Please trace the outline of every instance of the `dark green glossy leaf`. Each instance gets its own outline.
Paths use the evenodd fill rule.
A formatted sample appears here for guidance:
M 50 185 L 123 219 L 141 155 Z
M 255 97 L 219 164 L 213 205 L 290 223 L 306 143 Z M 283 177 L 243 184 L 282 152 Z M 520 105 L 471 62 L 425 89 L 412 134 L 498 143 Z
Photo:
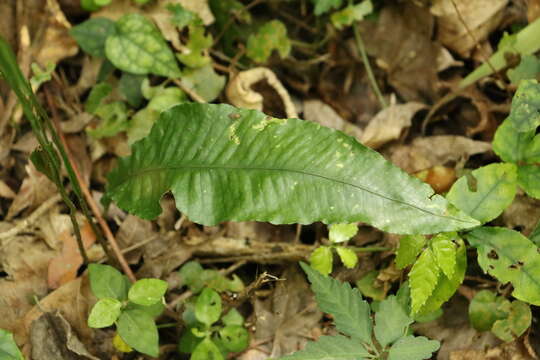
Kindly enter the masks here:
M 142 104 L 143 97 L 141 89 L 142 83 L 146 76 L 141 75 L 137 75 L 129 73 L 123 73 L 121 77 L 119 82 L 118 87 L 121 93 L 126 99 L 130 106 L 137 108 Z
M 494 227 L 482 227 L 473 230 L 465 236 L 471 245 L 478 249 L 478 261 L 483 270 L 496 278 L 503 283 L 511 282 L 514 287 L 512 295 L 516 298 L 535 305 L 540 305 L 540 256 L 537 246 L 518 232 L 506 228 Z
M 370 308 L 368 303 L 364 301 L 358 289 L 352 289 L 349 283 L 342 283 L 330 277 L 324 276 L 304 263 L 301 263 L 302 268 L 307 274 L 316 298 L 319 307 L 322 311 L 333 315 L 336 328 L 341 332 L 353 338 L 365 343 L 371 343 L 372 323 L 370 315 Z
M 238 109 L 227 105 L 189 104 L 179 105 L 163 113 L 147 138 L 134 144 L 132 155 L 119 161 L 119 166 L 109 174 L 107 194 L 122 208 L 145 219 L 155 218 L 161 211 L 159 201 L 162 195 L 170 189 L 175 196 L 177 207 L 193 221 L 208 225 L 230 220 L 236 221 L 253 220 L 277 223 L 311 223 L 317 221 L 333 223 L 362 221 L 394 233 L 430 233 L 476 227 L 477 222 L 451 206 L 427 185 L 409 176 L 354 139 L 332 129 L 324 128 L 317 124 L 296 119 L 274 119 L 254 110 Z
M 105 57 L 105 42 L 108 36 L 115 33 L 115 24 L 111 19 L 96 17 L 85 21 L 70 29 L 70 35 L 74 37 L 80 47 L 89 54 L 95 57 Z

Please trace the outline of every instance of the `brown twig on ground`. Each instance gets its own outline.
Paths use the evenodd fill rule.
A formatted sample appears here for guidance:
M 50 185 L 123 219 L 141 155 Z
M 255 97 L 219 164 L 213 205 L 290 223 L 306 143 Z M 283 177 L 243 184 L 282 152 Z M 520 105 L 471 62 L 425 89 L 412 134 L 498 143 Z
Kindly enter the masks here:
M 186 93 L 194 100 L 199 103 L 206 103 L 206 101 L 196 92 L 191 89 L 188 88 L 181 80 L 177 79 L 173 79 L 173 81 L 180 89 Z
M 279 278 L 266 272 L 264 272 L 258 276 L 258 278 L 241 291 L 233 300 L 227 303 L 223 307 L 223 314 L 227 313 L 231 308 L 235 308 L 239 306 L 249 299 L 255 291 L 265 284 L 272 281 L 279 281 L 283 280 Z
M 102 230 L 103 234 L 96 230 L 96 237 L 101 240 L 104 233 L 108 243 L 111 247 L 114 254 L 123 271 L 132 282 L 136 282 L 136 278 L 124 257 L 121 250 L 116 241 L 110 229 L 102 216 L 98 206 L 91 194 L 86 183 L 82 177 L 74 160 L 72 154 L 59 125 L 58 115 L 54 101 L 48 89 L 45 89 L 46 98 L 50 108 L 54 125 L 62 143 L 66 150 L 67 155 L 79 184 L 80 184 L 81 190 L 90 208 Z M 106 243 L 102 243 L 105 252 L 107 253 L 108 251 Z

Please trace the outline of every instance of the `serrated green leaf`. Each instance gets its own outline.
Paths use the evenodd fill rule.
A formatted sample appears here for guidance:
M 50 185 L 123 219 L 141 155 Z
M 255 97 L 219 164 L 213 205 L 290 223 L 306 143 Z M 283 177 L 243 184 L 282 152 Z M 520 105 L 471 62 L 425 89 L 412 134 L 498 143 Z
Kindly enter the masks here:
M 365 16 L 373 12 L 373 6 L 371 0 L 365 0 L 360 3 L 353 5 L 351 4 L 343 9 L 332 14 L 331 17 L 332 24 L 338 29 L 342 29 L 343 27 L 352 25 L 354 22 L 363 20 Z
M 315 6 L 314 13 L 318 16 L 323 14 L 333 9 L 334 9 L 338 8 L 342 6 L 342 0 L 311 0 L 312 2 Z
M 431 358 L 433 352 L 437 351 L 439 349 L 440 345 L 439 341 L 434 340 L 430 340 L 425 337 L 406 336 L 400 339 L 393 344 L 389 351 L 388 360 L 419 360 Z
M 507 316 L 508 317 L 495 321 L 491 330 L 495 335 L 504 341 L 509 342 L 514 340 L 521 335 L 531 326 L 532 316 L 529 305 L 518 300 L 511 302 Z
M 107 37 L 105 44 L 105 52 L 108 60 L 121 70 L 139 75 L 152 74 L 174 78 L 180 76 L 180 72 L 174 56 L 161 34 L 152 22 L 142 15 L 138 14 L 128 14 L 121 17 L 116 23 L 116 32 Z
M 521 60 L 518 66 L 513 69 L 509 69 L 507 72 L 507 76 L 514 85 L 519 85 L 520 81 L 530 79 L 535 79 L 540 72 L 540 60 L 536 56 L 530 55 L 521 56 Z
M 383 286 L 376 286 L 376 279 L 379 273 L 376 269 L 368 273 L 357 281 L 356 284 L 357 288 L 359 289 L 363 296 L 371 298 L 375 300 L 383 300 L 385 297 L 385 291 Z
M 307 342 L 305 349 L 280 358 L 277 360 L 363 360 L 370 355 L 363 347 L 362 345 L 355 341 L 346 337 L 339 335 L 335 336 L 321 336 L 317 342 Z
M 277 223 L 311 223 L 317 221 L 329 223 L 362 221 L 392 233 L 430 233 L 474 227 L 479 223 L 455 209 L 427 185 L 411 177 L 350 137 L 314 123 L 293 119 L 282 120 L 269 117 L 258 111 L 239 109 L 226 105 L 196 104 L 191 103 L 179 105 L 163 113 L 148 137 L 134 144 L 131 156 L 120 160 L 118 167 L 109 174 L 106 198 L 110 197 L 123 209 L 145 219 L 152 219 L 162 212 L 158 201 L 166 191 L 171 190 L 176 199 L 178 209 L 193 221 L 207 225 L 228 221 L 256 220 Z
M 213 45 L 213 39 L 211 34 L 205 35 L 205 27 L 201 24 L 191 24 L 189 27 L 189 39 L 184 52 L 177 54 L 178 59 L 187 66 L 191 68 L 198 68 L 210 64 L 211 60 L 209 56 L 204 52 Z
M 13 338 L 13 334 L 3 329 L 0 329 L 0 359 L 11 360 L 24 360 L 24 358 Z
M 437 283 L 431 294 L 424 304 L 418 312 L 419 317 L 420 316 L 428 315 L 440 309 L 444 302 L 445 302 L 451 298 L 463 281 L 467 267 L 467 260 L 466 247 L 464 243 L 461 239 L 457 239 L 458 247 L 456 253 L 456 263 L 453 275 L 450 279 L 443 272 L 439 272 Z
M 194 69 L 188 69 L 183 72 L 182 81 L 183 85 L 197 93 L 201 98 L 208 102 L 214 101 L 219 96 L 225 85 L 226 81 L 226 77 L 222 75 L 218 75 L 210 64 Z
M 92 292 L 98 299 L 111 298 L 122 301 L 127 299 L 128 289 L 128 285 L 119 271 L 108 265 L 94 264 L 90 264 L 88 268 L 91 288 Z
M 358 262 L 358 257 L 356 253 L 352 250 L 348 248 L 339 246 L 335 248 L 341 260 L 345 266 L 346 267 L 350 269 L 354 268 Z
M 416 258 L 426 243 L 426 238 L 421 235 L 409 235 L 400 237 L 399 246 L 396 252 L 396 257 L 395 261 L 398 269 L 402 269 L 411 264 L 416 260 Z
M 540 125 L 540 84 L 534 79 L 521 81 L 517 90 L 512 100 L 511 110 L 508 119 L 512 125 L 517 131 L 524 132 L 534 130 Z
M 437 264 L 442 271 L 448 278 L 452 278 L 456 265 L 456 244 L 451 240 L 457 239 L 457 233 L 441 233 L 434 237 L 431 241 L 431 248 L 433 252 Z
M 122 339 L 130 346 L 141 353 L 149 355 L 153 357 L 158 357 L 159 353 L 159 337 L 157 328 L 152 317 L 145 312 L 140 310 L 124 310 L 121 314 L 118 320 L 117 325 L 118 332 Z
M 111 19 L 96 17 L 85 21 L 71 28 L 69 32 L 83 50 L 92 56 L 97 57 L 105 57 L 105 42 L 108 36 L 115 33 L 115 24 Z
M 485 223 L 499 216 L 511 203 L 515 196 L 517 185 L 517 168 L 514 164 L 506 163 L 498 163 L 485 166 L 472 171 L 471 176 L 476 180 L 476 189 L 471 189 L 468 184 L 467 177 L 463 176 L 455 182 L 447 195 L 447 199 L 461 210 L 481 222 Z
M 430 248 L 426 248 L 422 253 L 413 266 L 409 274 L 409 285 L 411 289 L 411 298 L 412 300 L 411 307 L 413 314 L 418 312 L 432 294 L 438 282 L 440 270 L 435 260 L 435 258 Z
M 480 290 L 474 297 L 470 303 L 468 311 L 469 315 L 469 320 L 472 327 L 479 331 L 489 331 L 497 320 L 504 319 L 507 315 L 505 312 L 500 310 L 501 301 L 508 301 L 503 297 L 499 297 L 493 292 L 489 290 Z
M 274 50 L 277 50 L 281 57 L 284 58 L 289 55 L 291 48 L 291 43 L 289 38 L 288 38 L 286 26 L 279 20 L 272 20 L 259 28 L 256 34 L 252 34 L 248 37 L 247 44 L 246 54 L 249 58 L 258 63 L 263 63 L 269 58 Z
M 324 276 L 310 267 L 306 263 L 301 263 L 302 268 L 307 274 L 316 298 L 319 307 L 322 311 L 333 315 L 336 327 L 340 332 L 364 343 L 371 343 L 372 323 L 370 315 L 370 308 L 368 303 L 364 301 L 358 289 L 352 289 L 349 283 L 342 283 L 332 278 Z
M 402 306 L 398 302 L 395 296 L 389 296 L 379 304 L 379 308 L 375 315 L 375 319 L 374 334 L 382 348 L 384 348 L 403 336 L 405 335 L 405 331 L 413 321 L 405 312 Z
M 512 295 L 518 299 L 536 305 L 540 305 L 540 256 L 537 246 L 518 232 L 506 228 L 494 227 L 480 227 L 466 234 L 466 238 L 470 244 L 478 249 L 478 261 L 483 270 L 496 278 L 503 283 L 511 282 L 514 287 Z
M 195 309 L 195 315 L 197 320 L 209 327 L 214 323 L 218 321 L 221 315 L 222 307 L 221 298 L 217 292 L 209 288 L 205 288 L 198 297 L 196 302 Z
M 214 342 L 208 338 L 203 339 L 195 348 L 189 360 L 225 360 L 221 352 Z
M 329 226 L 329 240 L 333 243 L 339 243 L 344 242 L 350 239 L 356 235 L 358 231 L 358 226 L 355 224 L 333 224 Z
M 535 131 L 520 132 L 513 128 L 512 123 L 507 119 L 498 127 L 493 140 L 493 150 L 504 161 L 517 163 L 526 160 L 529 155 L 527 149 L 529 145 L 533 140 L 535 136 Z
M 518 183 L 521 188 L 531 197 L 538 199 L 540 199 L 540 165 L 519 165 L 518 168 Z
M 168 286 L 167 282 L 157 279 L 141 279 L 136 281 L 129 290 L 128 295 L 129 300 L 136 304 L 145 306 L 149 306 L 161 301 L 162 297 L 164 296 Z
M 121 311 L 122 304 L 119 300 L 112 298 L 102 298 L 93 306 L 88 318 L 88 326 L 92 328 L 102 328 L 107 327 L 113 325 L 119 316 Z

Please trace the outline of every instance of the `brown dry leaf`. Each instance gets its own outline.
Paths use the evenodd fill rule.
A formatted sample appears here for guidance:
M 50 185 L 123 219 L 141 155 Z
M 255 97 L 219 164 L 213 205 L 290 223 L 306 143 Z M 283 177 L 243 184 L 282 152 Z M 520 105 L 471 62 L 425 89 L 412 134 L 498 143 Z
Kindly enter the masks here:
M 280 278 L 287 280 L 278 282 L 271 299 L 263 300 L 255 299 L 255 314 L 256 330 L 253 342 L 270 341 L 258 347 L 267 352 L 267 358 L 276 358 L 296 351 L 303 348 L 308 339 L 313 339 L 313 331 L 317 328 L 322 315 L 318 309 L 314 297 L 303 275 L 297 266 L 289 266 Z M 241 359 L 252 359 L 248 352 Z
M 437 59 L 440 52 L 440 45 L 431 40 L 434 22 L 432 16 L 427 9 L 421 8 L 410 2 L 399 4 L 389 4 L 382 9 L 378 21 L 364 21 L 359 24 L 368 53 L 377 58 L 377 64 L 388 72 L 388 81 L 406 101 L 417 101 L 424 102 L 434 100 L 436 96 L 434 85 L 437 81 Z
M 439 165 L 419 172 L 413 175 L 428 184 L 434 189 L 436 193 L 441 194 L 446 192 L 450 189 L 453 184 L 457 179 L 456 170 L 452 167 L 445 167 Z
M 151 241 L 157 239 L 158 235 L 153 229 L 152 222 L 130 215 L 128 215 L 122 223 L 116 235 L 116 238 L 121 249 L 125 249 L 135 245 L 143 244 Z M 126 260 L 131 264 L 138 263 L 142 254 L 143 249 L 142 247 L 134 251 L 129 252 L 126 256 Z
M 143 252 L 144 264 L 138 271 L 136 275 L 140 278 L 152 277 L 157 278 L 164 278 L 175 269 L 191 258 L 193 249 L 182 242 L 177 232 L 170 232 L 160 236 L 143 246 Z
M 529 23 L 533 23 L 536 19 L 540 17 L 540 0 L 528 0 L 527 5 L 527 18 Z
M 466 58 L 470 55 L 471 50 L 476 46 L 475 40 L 481 42 L 487 38 L 492 31 L 496 29 L 503 19 L 503 11 L 509 1 L 507 0 L 478 0 L 474 1 L 466 0 L 435 0 L 431 8 L 431 12 L 437 17 L 438 31 L 437 30 L 438 39 L 442 44 Z M 461 16 L 458 15 L 452 2 L 455 2 Z M 468 32 L 469 29 L 473 36 Z M 462 23 L 466 22 L 466 26 Z
M 4 181 L 0 180 L 0 197 L 5 198 L 11 199 L 15 198 L 16 194 L 13 191 Z
M 59 360 L 81 360 L 85 359 L 96 360 L 100 359 L 88 353 L 85 347 L 80 341 L 70 325 L 58 311 L 53 312 L 47 312 L 32 322 L 30 336 L 32 348 L 32 360 L 48 360 L 52 359 Z
M 372 119 L 364 130 L 361 140 L 362 143 L 366 146 L 376 149 L 389 142 L 400 138 L 404 130 L 410 127 L 412 123 L 412 119 L 417 112 L 428 107 L 424 104 L 416 102 L 408 102 L 410 103 L 392 105 L 382 110 Z
M 465 350 L 455 351 L 450 354 L 449 360 L 534 360 L 538 358 L 530 355 L 522 344 L 516 341 L 508 343 L 504 343 L 492 348 L 477 350 Z
M 251 88 L 256 84 L 264 81 L 277 92 L 282 102 L 287 117 L 292 118 L 298 117 L 296 109 L 291 99 L 289 94 L 277 77 L 269 68 L 260 67 L 240 72 L 235 76 L 231 77 L 227 86 L 226 91 L 227 97 L 231 104 L 241 108 L 263 110 L 263 96 Z
M 66 230 L 59 234 L 58 237 L 63 243 L 62 253 L 51 260 L 48 267 L 48 285 L 50 289 L 55 289 L 68 282 L 74 280 L 77 276 L 77 272 L 79 268 L 83 263 L 83 259 L 79 251 L 77 242 L 71 230 Z M 81 228 L 81 236 L 85 249 L 89 249 L 91 245 L 95 243 L 96 238 L 89 223 L 85 223 Z
M 391 161 L 396 165 L 410 173 L 414 173 L 431 168 L 437 165 L 447 165 L 451 162 L 456 162 L 466 159 L 472 155 L 483 153 L 491 151 L 491 143 L 472 140 L 466 137 L 449 135 L 443 135 L 441 136 L 421 137 L 416 139 L 409 145 L 399 145 L 388 149 Z
M 32 48 L 35 49 L 35 61 L 43 67 L 50 63 L 56 64 L 62 59 L 73 56 L 77 53 L 78 49 L 77 43 L 69 34 L 70 25 L 56 0 L 47 0 L 46 5 L 46 9 L 41 14 L 47 17 L 43 20 L 47 22 L 45 32 L 40 39 L 39 44 L 32 44 Z
M 524 233 L 525 235 L 529 235 L 532 231 L 540 218 L 540 200 L 535 199 L 522 195 L 517 195 L 514 199 L 510 206 L 506 208 L 502 215 L 502 220 L 506 226 L 517 230 Z
M 354 137 L 359 141 L 361 141 L 362 129 L 356 125 L 345 120 L 330 106 L 319 100 L 308 100 L 303 102 L 303 118 L 306 120 L 316 122 L 324 126 L 336 129 L 342 131 L 347 134 Z
M 25 167 L 28 175 L 24 180 L 19 190 L 8 211 L 6 218 L 6 220 L 10 220 L 24 209 L 29 208 L 33 209 L 38 206 L 57 192 L 55 185 L 43 174 L 36 169 L 32 163 L 30 163 Z

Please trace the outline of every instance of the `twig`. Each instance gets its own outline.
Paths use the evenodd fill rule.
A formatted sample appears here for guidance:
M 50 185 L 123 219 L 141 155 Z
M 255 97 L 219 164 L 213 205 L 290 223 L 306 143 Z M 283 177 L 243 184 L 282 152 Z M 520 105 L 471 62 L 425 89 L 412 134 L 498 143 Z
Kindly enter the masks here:
M 199 103 L 206 103 L 206 101 L 196 92 L 186 86 L 181 80 L 177 79 L 173 79 L 173 82 L 182 90 L 186 93 L 194 100 Z
M 281 279 L 266 272 L 264 272 L 253 282 L 245 288 L 230 302 L 226 304 L 223 308 L 223 313 L 227 313 L 231 308 L 235 308 L 239 306 L 245 302 L 248 298 L 252 296 L 253 292 L 258 289 L 263 285 L 271 281 L 280 281 Z
M 16 235 L 32 224 L 42 216 L 46 212 L 59 201 L 61 200 L 60 194 L 57 194 L 47 200 L 43 203 L 29 216 L 10 229 L 4 232 L 0 233 L 0 240 L 12 237 Z M 13 239 L 9 239 L 0 246 L 5 247 Z
M 372 89 L 375 93 L 382 108 L 386 108 L 388 105 L 381 92 L 379 88 L 371 67 L 365 48 L 365 46 L 359 32 L 357 24 L 353 25 L 354 33 L 357 45 L 357 48 L 362 58 Z
M 65 149 L 68 159 L 71 164 L 72 168 L 81 190 L 92 212 L 96 218 L 123 271 L 132 282 L 136 282 L 136 278 L 131 270 L 120 249 L 110 229 L 102 216 L 98 206 L 89 191 L 88 186 L 82 177 L 74 160 L 72 154 L 60 128 L 58 121 L 58 115 L 52 98 L 48 90 L 45 90 L 46 97 L 52 113 L 52 119 L 56 126 L 56 130 Z M 94 223 L 89 219 L 98 239 L 102 238 L 103 234 L 96 229 Z M 107 253 L 108 251 L 106 244 L 102 243 L 105 252 Z M 81 206 L 85 205 L 84 201 L 81 201 Z

